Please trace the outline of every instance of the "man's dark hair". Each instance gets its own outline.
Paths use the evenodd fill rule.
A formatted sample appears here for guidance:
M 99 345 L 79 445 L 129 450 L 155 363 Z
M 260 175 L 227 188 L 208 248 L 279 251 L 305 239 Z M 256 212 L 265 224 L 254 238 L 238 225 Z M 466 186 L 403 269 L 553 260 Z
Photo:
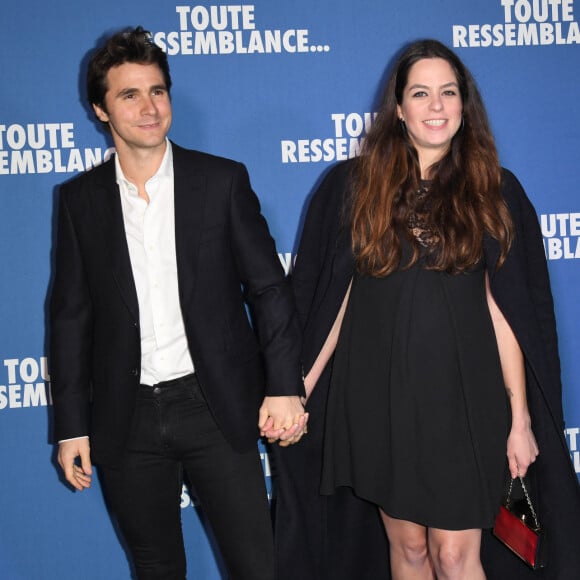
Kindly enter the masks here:
M 96 50 L 89 61 L 87 77 L 87 93 L 89 102 L 100 107 L 106 112 L 105 95 L 108 89 L 106 79 L 107 73 L 112 68 L 127 63 L 146 64 L 157 64 L 162 72 L 168 93 L 171 87 L 171 80 L 167 56 L 164 51 L 153 42 L 151 33 L 139 26 L 133 29 L 128 29 L 118 32 L 108 39 L 104 46 Z

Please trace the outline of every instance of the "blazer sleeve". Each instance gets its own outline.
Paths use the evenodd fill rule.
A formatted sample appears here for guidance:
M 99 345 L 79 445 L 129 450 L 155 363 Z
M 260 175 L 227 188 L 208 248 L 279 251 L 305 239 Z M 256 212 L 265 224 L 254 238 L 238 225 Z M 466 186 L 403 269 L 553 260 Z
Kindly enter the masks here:
M 55 270 L 50 301 L 50 358 L 51 386 L 54 416 L 54 436 L 56 441 L 89 434 L 90 366 L 92 315 L 91 302 L 78 240 L 69 205 L 70 184 L 61 186 L 58 213 L 57 234 L 55 258 Z
M 270 234 L 266 221 L 262 215 L 258 198 L 252 190 L 246 168 L 238 162 L 232 181 L 230 196 L 230 218 L 233 250 L 240 279 L 244 288 L 245 297 L 249 306 L 263 357 L 266 377 L 266 394 L 270 396 L 289 395 L 305 395 L 300 368 L 301 336 L 292 293 L 276 251 L 275 243 Z

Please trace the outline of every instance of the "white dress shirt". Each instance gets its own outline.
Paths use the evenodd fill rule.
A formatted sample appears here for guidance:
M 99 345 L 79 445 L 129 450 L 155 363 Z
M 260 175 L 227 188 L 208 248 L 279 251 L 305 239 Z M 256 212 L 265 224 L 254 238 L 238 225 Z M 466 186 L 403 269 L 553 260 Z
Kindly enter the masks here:
M 158 170 L 144 185 L 149 198 L 149 203 L 139 197 L 137 187 L 125 178 L 117 156 L 115 156 L 116 175 L 120 193 L 124 225 L 133 275 L 136 287 L 139 307 L 141 345 L 141 383 L 151 385 L 192 373 L 194 369 L 188 347 L 179 299 L 175 236 L 174 191 L 173 161 L 171 143 L 167 140 L 166 152 Z

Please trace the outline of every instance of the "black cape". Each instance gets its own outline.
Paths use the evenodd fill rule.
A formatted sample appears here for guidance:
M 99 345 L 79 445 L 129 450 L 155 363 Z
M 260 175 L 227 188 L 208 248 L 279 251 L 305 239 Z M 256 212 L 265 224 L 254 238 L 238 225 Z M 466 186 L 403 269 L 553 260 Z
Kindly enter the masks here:
M 515 240 L 503 267 L 495 269 L 500 250 L 496 241 L 487 236 L 483 245 L 494 298 L 514 331 L 525 357 L 528 405 L 540 453 L 528 476 L 538 517 L 547 535 L 547 567 L 533 572 L 493 537 L 490 530 L 483 530 L 482 561 L 489 580 L 541 578 L 548 580 L 580 580 L 580 489 L 564 436 L 564 423 L 561 399 L 560 366 L 553 303 L 541 233 L 535 210 L 515 176 L 503 169 L 502 191 L 515 225 Z M 357 498 L 345 487 L 329 498 L 319 495 L 324 415 L 332 364 L 329 363 L 308 402 L 309 434 L 296 446 L 282 449 L 275 445 L 272 453 L 276 479 L 276 541 L 279 564 L 279 580 L 302 578 L 306 580 L 342 579 L 381 580 L 389 578 L 388 543 L 375 507 Z M 312 197 L 305 222 L 292 281 L 303 334 L 303 365 L 306 372 L 312 366 L 335 319 L 354 270 L 349 230 L 344 212 L 344 201 L 349 192 L 352 161 L 334 166 Z

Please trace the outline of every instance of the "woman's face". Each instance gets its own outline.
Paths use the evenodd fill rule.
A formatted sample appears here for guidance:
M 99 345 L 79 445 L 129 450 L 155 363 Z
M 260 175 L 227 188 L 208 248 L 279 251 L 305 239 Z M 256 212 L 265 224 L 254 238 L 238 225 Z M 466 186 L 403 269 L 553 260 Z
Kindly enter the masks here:
M 418 61 L 410 68 L 406 85 L 403 92 L 401 104 L 397 106 L 399 118 L 405 122 L 408 134 L 418 153 L 423 178 L 428 167 L 442 158 L 449 148 L 452 139 L 459 129 L 462 121 L 462 101 L 456 76 L 451 66 L 446 60 L 439 58 L 427 58 Z

